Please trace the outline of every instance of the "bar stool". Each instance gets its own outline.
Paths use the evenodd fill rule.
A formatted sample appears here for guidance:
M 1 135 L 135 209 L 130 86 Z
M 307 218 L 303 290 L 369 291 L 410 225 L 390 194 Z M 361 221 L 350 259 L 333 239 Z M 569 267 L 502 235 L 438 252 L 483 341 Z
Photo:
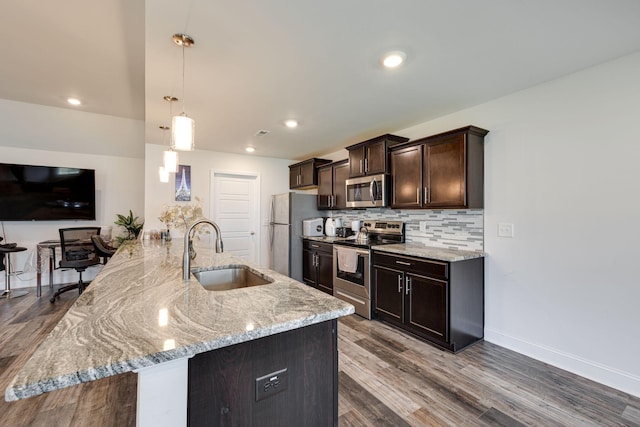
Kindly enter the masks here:
M 10 280 L 11 274 L 11 265 L 10 254 L 13 253 L 25 251 L 28 249 L 24 247 L 17 247 L 0 247 L 0 270 L 5 270 L 5 288 L 0 297 L 1 298 L 15 298 L 23 296 L 29 293 L 28 291 L 18 290 L 17 291 L 11 290 Z M 6 264 L 4 262 L 6 259 Z

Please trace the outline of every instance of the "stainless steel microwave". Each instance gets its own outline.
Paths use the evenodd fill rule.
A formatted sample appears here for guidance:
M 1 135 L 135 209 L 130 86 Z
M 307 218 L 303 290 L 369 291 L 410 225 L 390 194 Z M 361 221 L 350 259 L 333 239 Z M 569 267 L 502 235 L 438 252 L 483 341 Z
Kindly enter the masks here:
M 388 204 L 388 194 L 389 188 L 388 175 L 384 174 L 375 175 L 348 179 L 346 181 L 346 206 L 355 208 L 372 207 L 386 207 Z

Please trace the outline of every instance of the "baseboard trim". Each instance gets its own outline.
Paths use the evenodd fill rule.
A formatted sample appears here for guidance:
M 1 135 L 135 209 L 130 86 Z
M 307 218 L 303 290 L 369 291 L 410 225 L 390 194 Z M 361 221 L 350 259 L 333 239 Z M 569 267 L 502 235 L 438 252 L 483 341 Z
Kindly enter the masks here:
M 640 398 L 640 377 L 630 373 L 585 359 L 576 355 L 561 351 L 557 349 L 526 341 L 485 327 L 484 340 L 520 353 L 540 361 L 573 373 Z

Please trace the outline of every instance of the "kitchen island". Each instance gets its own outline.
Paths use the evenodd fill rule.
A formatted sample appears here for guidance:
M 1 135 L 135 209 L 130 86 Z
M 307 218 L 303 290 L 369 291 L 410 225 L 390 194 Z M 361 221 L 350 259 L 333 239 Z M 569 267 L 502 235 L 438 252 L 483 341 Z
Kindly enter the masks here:
M 187 282 L 182 279 L 182 241 L 164 244 L 153 242 L 130 242 L 121 247 L 32 356 L 5 391 L 6 401 L 22 399 L 69 386 L 131 371 L 138 373 L 137 425 L 187 425 L 187 404 L 191 413 L 196 402 L 189 383 L 206 365 L 200 359 L 196 367 L 191 367 L 191 360 L 232 349 L 230 354 L 243 354 L 246 359 L 264 358 L 265 352 L 278 361 L 291 359 L 275 357 L 282 351 L 290 353 L 299 347 L 304 350 L 320 328 L 333 336 L 328 343 L 335 343 L 337 318 L 353 313 L 353 306 L 270 270 L 254 266 L 239 258 L 225 254 L 216 254 L 211 249 L 199 247 L 191 268 L 214 269 L 231 266 L 247 266 L 255 273 L 273 281 L 269 284 L 226 291 L 208 291 L 192 276 Z M 283 389 L 294 393 L 297 387 L 309 386 L 309 379 L 294 376 L 306 366 L 293 357 L 289 370 Z M 233 416 L 236 402 L 230 400 L 217 413 Z M 261 396 L 260 402 L 280 400 L 287 394 L 283 391 L 276 395 Z M 256 377 L 248 387 L 258 401 L 257 390 L 260 378 Z M 337 363 L 330 359 L 328 366 L 337 373 Z M 327 377 L 327 372 L 316 369 L 319 376 Z M 248 404 L 245 400 L 239 407 L 246 411 Z M 289 336 L 298 332 L 304 333 L 301 337 Z M 206 370 L 208 376 L 214 375 L 215 371 Z M 274 373 L 268 369 L 262 376 Z M 314 394 L 306 389 L 303 395 Z M 323 337 L 316 342 L 328 342 Z M 247 345 L 252 345 L 249 351 L 243 348 Z

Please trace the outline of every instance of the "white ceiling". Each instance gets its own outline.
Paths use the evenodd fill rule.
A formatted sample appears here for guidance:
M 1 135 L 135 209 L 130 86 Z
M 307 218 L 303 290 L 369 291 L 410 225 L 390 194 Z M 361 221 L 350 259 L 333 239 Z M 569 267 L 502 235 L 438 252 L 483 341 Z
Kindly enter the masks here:
M 295 0 L 192 0 L 188 1 L 162 0 L 109 0 L 56 2 L 0 0 L 0 98 L 68 108 L 64 101 L 71 94 L 85 100 L 82 111 L 146 120 L 146 142 L 162 144 L 164 135 L 158 126 L 169 124 L 169 106 L 162 96 L 171 95 L 181 98 L 181 49 L 172 43 L 172 34 L 182 32 L 192 36 L 197 44 L 186 50 L 185 110 L 196 122 L 196 144 L 199 149 L 243 153 L 245 145 L 255 145 L 256 155 L 300 159 L 326 153 L 384 133 L 389 133 L 640 50 L 640 0 L 540 0 L 527 2 L 508 0 Z M 407 52 L 407 63 L 399 70 L 383 70 L 378 63 L 382 53 L 398 49 Z M 281 121 L 292 116 L 303 123 L 297 130 L 286 129 Z M 258 130 L 269 130 L 267 136 L 255 137 Z M 181 102 L 173 105 L 173 113 L 181 112 Z

